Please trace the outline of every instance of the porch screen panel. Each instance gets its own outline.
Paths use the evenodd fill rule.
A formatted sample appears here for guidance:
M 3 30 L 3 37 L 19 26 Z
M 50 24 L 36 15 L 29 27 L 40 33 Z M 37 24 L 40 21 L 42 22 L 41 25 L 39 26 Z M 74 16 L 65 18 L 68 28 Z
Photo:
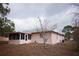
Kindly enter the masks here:
M 31 34 L 28 34 L 28 39 L 32 40 L 31 39 Z
M 21 39 L 24 39 L 24 34 L 21 34 Z
M 9 40 L 19 40 L 19 34 L 10 34 L 9 36 Z

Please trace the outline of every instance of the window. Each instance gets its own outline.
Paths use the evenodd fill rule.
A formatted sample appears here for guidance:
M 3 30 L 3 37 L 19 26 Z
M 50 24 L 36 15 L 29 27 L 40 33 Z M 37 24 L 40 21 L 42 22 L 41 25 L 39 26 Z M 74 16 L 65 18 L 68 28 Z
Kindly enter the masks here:
M 9 35 L 9 40 L 14 40 L 14 35 L 12 34 Z
M 19 40 L 19 34 L 10 34 L 9 36 L 9 40 Z
M 15 39 L 17 39 L 18 41 L 19 37 L 19 34 L 13 34 L 15 35 Z
M 21 34 L 21 39 L 24 39 L 24 34 Z
M 9 34 L 9 40 L 12 40 L 13 38 L 12 34 Z
M 28 39 L 31 39 L 31 34 L 28 34 Z

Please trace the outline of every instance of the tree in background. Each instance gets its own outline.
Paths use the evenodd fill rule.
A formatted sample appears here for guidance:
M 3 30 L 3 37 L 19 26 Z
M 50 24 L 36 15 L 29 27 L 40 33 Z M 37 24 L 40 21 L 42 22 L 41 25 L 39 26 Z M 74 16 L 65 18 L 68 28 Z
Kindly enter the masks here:
M 74 13 L 73 24 L 72 22 L 73 28 L 73 34 L 72 32 L 73 36 L 73 38 L 79 45 L 79 13 L 77 12 L 78 13 Z
M 76 7 L 76 12 L 73 12 L 73 16 L 74 14 L 72 25 L 73 27 L 73 31 L 72 35 L 73 33 L 73 38 L 79 46 L 79 3 L 73 3 L 72 5 Z
M 6 3 L 0 3 L 0 34 L 1 36 L 5 36 L 7 33 L 12 32 L 15 30 L 15 24 L 10 20 L 6 18 L 8 17 L 6 17 L 10 12 L 10 8 L 8 8 L 8 5 L 10 4 Z
M 71 31 L 72 33 L 72 26 L 68 25 L 64 27 L 62 31 L 65 35 L 65 39 L 69 40 L 71 38 L 72 34 Z

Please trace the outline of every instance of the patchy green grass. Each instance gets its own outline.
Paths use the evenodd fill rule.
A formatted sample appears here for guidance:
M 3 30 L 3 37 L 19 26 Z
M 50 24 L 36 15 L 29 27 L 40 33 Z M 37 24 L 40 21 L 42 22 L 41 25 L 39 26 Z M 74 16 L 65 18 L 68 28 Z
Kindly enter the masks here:
M 75 42 L 73 41 L 68 41 L 64 43 L 60 43 L 55 45 L 49 45 L 47 44 L 45 49 L 43 45 L 44 44 L 37 44 L 33 43 L 29 44 L 15 45 L 9 44 L 0 44 L 0 55 L 5 56 L 67 56 L 65 55 L 70 56 L 75 55 L 79 55 L 79 48 L 77 48 Z
M 77 45 L 75 41 L 65 41 L 67 42 L 56 44 L 55 46 L 59 47 L 60 48 L 61 48 L 72 51 L 79 52 L 79 47 L 77 47 Z

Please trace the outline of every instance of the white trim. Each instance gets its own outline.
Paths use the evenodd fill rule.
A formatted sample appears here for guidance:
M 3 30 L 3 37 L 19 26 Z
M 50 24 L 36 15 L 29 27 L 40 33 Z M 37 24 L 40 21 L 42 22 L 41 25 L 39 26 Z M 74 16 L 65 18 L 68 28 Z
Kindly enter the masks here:
M 21 40 L 21 32 L 19 35 L 19 40 Z
M 26 34 L 24 34 L 24 39 L 26 42 Z
M 27 41 L 28 39 L 28 33 L 27 35 Z

